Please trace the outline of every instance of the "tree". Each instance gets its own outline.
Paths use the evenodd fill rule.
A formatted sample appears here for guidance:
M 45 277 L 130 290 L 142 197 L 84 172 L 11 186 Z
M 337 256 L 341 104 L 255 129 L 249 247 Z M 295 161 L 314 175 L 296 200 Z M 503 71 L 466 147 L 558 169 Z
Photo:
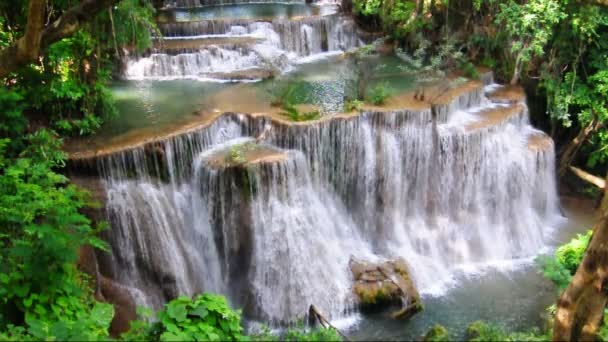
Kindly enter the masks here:
M 79 30 L 83 24 L 93 19 L 98 13 L 120 1 L 121 0 L 85 0 L 64 12 L 58 19 L 46 26 L 43 25 L 46 0 L 30 0 L 28 10 L 28 15 L 25 35 L 9 46 L 0 51 L 0 78 L 4 78 L 10 73 L 15 71 L 39 58 L 41 51 L 53 43 L 70 36 Z
M 553 340 L 560 341 L 595 340 L 604 316 L 604 310 L 608 301 L 608 188 L 604 182 L 604 193 L 599 212 L 599 218 L 593 229 L 593 234 L 583 260 L 567 288 L 558 299 L 554 325 Z M 608 173 L 605 179 L 608 180 Z

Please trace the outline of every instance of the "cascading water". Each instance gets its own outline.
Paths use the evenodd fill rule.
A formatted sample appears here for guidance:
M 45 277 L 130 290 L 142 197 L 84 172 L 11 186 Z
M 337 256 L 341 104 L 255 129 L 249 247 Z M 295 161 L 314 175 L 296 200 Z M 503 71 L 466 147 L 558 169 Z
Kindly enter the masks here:
M 404 258 L 409 264 L 417 287 L 423 293 L 432 293 L 449 283 L 453 274 L 460 269 L 532 256 L 545 245 L 552 218 L 558 215 L 552 142 L 530 127 L 525 103 L 505 104 L 490 102 L 483 95 L 483 87 L 477 85 L 441 105 L 419 110 L 371 111 L 355 116 L 330 118 L 307 124 L 287 124 L 260 116 L 225 114 L 205 128 L 163 140 L 153 154 L 144 146 L 103 158 L 108 196 L 107 207 L 112 225 L 111 241 L 121 283 L 138 288 L 147 296 L 145 302 L 156 306 L 178 294 L 191 294 L 205 290 L 224 293 L 251 318 L 283 324 L 304 316 L 309 305 L 314 304 L 334 319 L 353 307 L 348 261 L 353 256 L 362 260 Z M 256 159 L 247 166 L 232 166 L 212 163 L 218 151 L 229 157 L 237 147 L 270 128 L 266 142 L 272 158 Z M 532 142 L 537 136 L 543 144 Z
M 290 70 L 290 65 L 303 58 L 330 52 L 343 51 L 356 47 L 361 42 L 352 19 L 335 14 L 299 18 L 295 20 L 281 19 L 270 20 L 262 18 L 252 19 L 225 18 L 194 21 L 175 21 L 159 23 L 159 28 L 164 38 L 175 41 L 193 40 L 200 41 L 200 47 L 194 48 L 191 42 L 187 43 L 188 48 L 179 49 L 173 44 L 170 50 L 163 48 L 162 41 L 149 56 L 129 58 L 126 63 L 125 78 L 134 80 L 153 79 L 169 79 L 184 78 L 208 80 L 212 78 L 225 79 L 212 73 L 221 73 L 233 75 L 240 72 L 245 73 L 252 69 L 270 70 L 274 73 Z M 204 38 L 220 38 L 224 39 L 224 43 L 217 45 L 206 45 Z M 231 44 L 231 38 L 238 39 L 251 38 L 251 43 Z

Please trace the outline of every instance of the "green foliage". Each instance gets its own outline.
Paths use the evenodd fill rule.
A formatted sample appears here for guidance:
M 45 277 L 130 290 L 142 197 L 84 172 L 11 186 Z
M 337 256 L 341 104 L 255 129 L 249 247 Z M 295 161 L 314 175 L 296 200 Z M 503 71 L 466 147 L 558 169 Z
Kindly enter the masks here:
M 556 284 L 560 291 L 567 287 L 581 262 L 584 256 L 584 253 L 591 239 L 592 231 L 590 230 L 583 234 L 579 234 L 569 242 L 559 247 L 556 252 L 554 257 L 550 256 L 542 256 L 537 258 L 537 263 L 541 266 L 541 270 L 544 276 Z
M 550 332 L 541 333 L 537 328 L 527 332 L 517 332 L 511 333 L 505 332 L 501 327 L 481 321 L 476 321 L 469 325 L 467 329 L 467 339 L 470 341 L 550 341 L 551 339 Z
M 460 69 L 464 72 L 465 76 L 471 79 L 479 79 L 479 74 L 477 70 L 474 65 L 470 62 L 463 62 L 465 63 L 461 63 Z
M 0 235 L 0 340 L 109 340 L 108 330 L 113 314 L 113 306 L 94 301 L 88 278 L 76 268 L 79 248 L 86 245 L 104 249 L 106 245 L 95 237 L 101 227 L 93 228 L 90 222 L 79 210 L 90 204 L 88 195 L 74 186 L 60 172 L 65 163 L 65 155 L 61 150 L 61 140 L 56 132 L 43 128 L 32 133 L 27 120 L 32 119 L 33 126 L 45 126 L 56 130 L 62 135 L 90 134 L 99 128 L 103 120 L 115 112 L 111 97 L 106 84 L 110 77 L 113 44 L 109 45 L 110 22 L 102 15 L 90 23 L 86 23 L 74 34 L 47 47 L 36 61 L 1 80 L 0 95 Z M 136 40 L 149 42 L 149 27 L 142 21 L 125 20 L 124 16 L 134 19 L 142 18 L 149 23 L 153 22 L 152 7 L 148 1 L 123 0 L 116 9 L 117 28 L 127 38 L 127 31 L 135 35 L 119 43 L 132 44 Z M 24 33 L 27 20 L 27 1 L 0 2 L 0 49 L 7 47 Z M 45 21 L 52 23 L 76 2 L 69 0 L 59 0 L 48 3 Z
M 319 119 L 321 116 L 319 111 L 300 112 L 296 106 L 286 102 L 283 106 L 284 112 L 280 113 L 287 117 L 292 121 L 299 122 L 315 120 Z
M 245 339 L 242 333 L 242 328 L 240 324 L 240 312 L 231 310 L 223 296 L 216 295 L 205 293 L 192 299 L 185 297 L 179 297 L 166 304 L 164 309 L 158 313 L 160 327 L 158 331 L 160 340 L 163 341 L 236 341 Z
M 277 107 L 282 107 L 286 105 L 293 104 L 295 101 L 295 95 L 297 87 L 296 84 L 290 82 L 286 84 L 279 84 L 278 82 L 273 84 L 274 86 L 268 89 L 267 89 L 271 96 L 271 105 Z
M 608 325 L 605 323 L 608 322 L 608 309 L 605 309 L 604 312 L 603 323 L 600 328 L 598 332 L 598 336 L 601 341 L 608 341 Z
M 342 341 L 343 339 L 338 332 L 333 329 L 329 328 L 307 329 L 302 326 L 290 329 L 286 333 L 279 334 L 271 332 L 267 326 L 263 326 L 259 332 L 251 336 L 251 340 L 256 341 L 310 341 Z
M 308 330 L 298 329 L 291 329 L 283 336 L 281 340 L 288 341 L 298 342 L 299 341 L 342 341 L 342 339 L 338 332 L 333 329 L 325 328 Z
M 3 48 L 9 46 L 12 41 L 14 40 L 12 31 L 7 28 L 6 25 L 6 20 L 7 19 L 2 16 L 0 16 L 0 48 Z
M 344 111 L 347 112 L 357 111 L 358 112 L 362 110 L 364 103 L 363 101 L 357 100 L 349 100 L 345 102 L 344 107 Z
M 552 281 L 557 287 L 559 291 L 563 290 L 567 287 L 571 280 L 572 276 L 566 267 L 561 263 L 554 257 L 550 256 L 540 256 L 536 258 L 536 262 L 540 265 L 543 276 Z
M 401 67 L 404 71 L 414 73 L 419 77 L 425 77 L 436 78 L 445 76 L 445 71 L 451 69 L 458 67 L 472 76 L 476 75 L 476 69 L 473 73 L 474 66 L 466 57 L 462 51 L 464 47 L 461 42 L 451 37 L 442 40 L 434 46 L 432 42 L 425 37 L 421 32 L 414 36 L 412 42 L 416 48 L 410 53 L 400 50 L 397 52 L 400 58 L 405 62 L 405 66 Z
M 582 261 L 586 249 L 591 239 L 592 235 L 592 230 L 588 230 L 585 234 L 579 234 L 569 242 L 559 247 L 555 253 L 557 261 L 561 264 L 573 275 Z
M 236 144 L 231 147 L 229 153 L 226 158 L 226 161 L 230 163 L 243 164 L 247 162 L 245 157 L 245 153 L 251 150 L 257 146 L 251 142 L 246 143 Z
M 423 339 L 424 342 L 438 342 L 449 341 L 449 338 L 447 329 L 441 325 L 437 324 L 436 324 L 426 333 Z
M 123 0 L 118 3 L 114 10 L 114 26 L 117 46 L 133 46 L 140 52 L 150 47 L 152 43 L 150 36 L 151 31 L 157 36 L 162 36 L 156 25 L 154 19 L 155 11 L 151 1 L 129 0 Z
M 11 137 L 19 136 L 24 133 L 27 125 L 27 121 L 22 113 L 25 106 L 23 102 L 23 96 L 17 91 L 8 90 L 4 87 L 0 87 L 0 136 Z
M 371 103 L 375 105 L 381 105 L 385 103 L 386 99 L 390 96 L 391 92 L 390 86 L 386 83 L 380 83 L 369 90 L 368 94 L 368 98 L 367 100 Z
M 353 3 L 353 10 L 355 14 L 374 21 L 379 20 L 383 29 L 394 38 L 402 38 L 417 28 L 420 21 L 419 17 L 415 14 L 416 6 L 415 1 L 395 0 L 397 1 L 387 0 L 355 0 Z
M 86 244 L 105 249 L 105 244 L 95 237 L 97 230 L 92 228 L 88 219 L 80 213 L 79 209 L 88 203 L 88 195 L 68 183 L 68 178 L 53 171 L 64 166 L 65 154 L 59 150 L 61 142 L 52 131 L 40 130 L 26 137 L 26 146 L 15 158 L 6 152 L 9 139 L 4 139 L 0 145 L 0 193 L 0 307 L 4 313 L 9 308 L 14 308 L 16 315 L 24 317 L 26 326 L 14 326 L 8 317 L 0 317 L 0 328 L 6 326 L 7 330 L 0 339 L 55 339 L 59 340 L 74 339 L 94 340 L 107 337 L 107 330 L 113 314 L 112 306 L 93 302 L 86 277 L 75 268 L 79 247 Z
M 517 78 L 523 70 L 525 64 L 529 62 L 533 57 L 540 56 L 544 54 L 546 46 L 553 34 L 554 27 L 567 16 L 560 0 L 532 0 L 521 4 L 512 0 L 500 5 L 500 11 L 496 17 L 497 23 L 503 25 L 505 32 L 509 35 L 511 43 L 510 51 L 515 64 L 513 73 L 513 77 Z

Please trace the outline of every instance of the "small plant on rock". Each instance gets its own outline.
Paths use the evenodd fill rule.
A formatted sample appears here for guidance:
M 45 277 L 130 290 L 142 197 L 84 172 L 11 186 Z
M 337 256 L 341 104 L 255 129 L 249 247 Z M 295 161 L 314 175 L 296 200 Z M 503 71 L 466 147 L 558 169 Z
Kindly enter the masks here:
M 280 113 L 287 117 L 292 121 L 298 122 L 315 120 L 320 118 L 320 114 L 319 111 L 301 112 L 293 105 L 289 103 L 283 105 L 284 112 Z
M 356 100 L 349 100 L 344 103 L 344 111 L 347 112 L 357 111 L 357 112 L 362 110 L 364 103 L 363 101 L 355 99 Z
M 370 89 L 368 97 L 368 101 L 375 105 L 381 105 L 385 103 L 386 99 L 390 96 L 391 90 L 390 86 L 386 83 L 382 83 L 377 85 Z

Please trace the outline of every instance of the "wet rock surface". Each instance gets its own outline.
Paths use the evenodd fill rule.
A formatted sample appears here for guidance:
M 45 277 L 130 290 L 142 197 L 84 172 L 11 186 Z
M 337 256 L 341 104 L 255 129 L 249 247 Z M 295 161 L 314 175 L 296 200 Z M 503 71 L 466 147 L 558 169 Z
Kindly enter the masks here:
M 422 310 L 422 306 L 420 296 L 411 279 L 407 265 L 404 260 L 400 259 L 378 263 L 370 263 L 363 261 L 359 261 L 351 258 L 350 267 L 354 280 L 353 291 L 357 301 L 362 310 L 369 311 L 384 311 L 390 308 L 392 317 L 398 319 L 406 319 L 418 312 Z

